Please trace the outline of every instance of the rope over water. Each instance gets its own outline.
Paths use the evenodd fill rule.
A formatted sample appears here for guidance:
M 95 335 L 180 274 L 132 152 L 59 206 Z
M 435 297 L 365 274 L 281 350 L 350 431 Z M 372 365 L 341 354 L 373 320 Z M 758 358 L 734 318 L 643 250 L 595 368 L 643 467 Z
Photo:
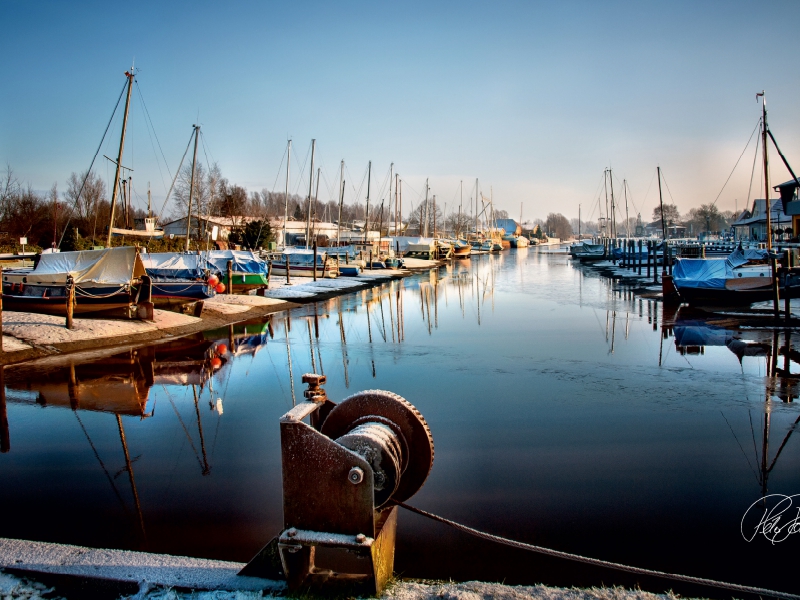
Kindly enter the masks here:
M 800 595 L 743 585 L 724 582 L 703 578 L 670 573 L 625 565 L 608 561 L 583 556 L 525 543 L 483 532 L 406 504 L 402 502 L 392 500 L 395 504 L 409 511 L 450 526 L 476 537 L 508 546 L 537 553 L 591 565 L 623 571 L 636 574 L 658 577 L 688 583 L 714 587 L 741 592 L 790 600 L 800 600 Z

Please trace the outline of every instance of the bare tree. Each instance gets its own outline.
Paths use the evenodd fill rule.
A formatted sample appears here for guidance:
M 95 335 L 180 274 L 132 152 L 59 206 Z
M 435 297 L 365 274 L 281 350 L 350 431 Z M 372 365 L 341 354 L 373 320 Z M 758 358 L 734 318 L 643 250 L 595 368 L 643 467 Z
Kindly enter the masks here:
M 98 203 L 106 197 L 106 187 L 104 181 L 95 173 L 85 171 L 79 174 L 72 172 L 68 180 L 65 196 L 68 206 L 73 209 L 73 214 L 79 225 L 84 226 L 95 218 L 97 213 Z
M 573 236 L 572 228 L 567 218 L 563 215 L 559 213 L 549 213 L 544 228 L 547 235 L 550 236 L 562 239 L 567 239 Z

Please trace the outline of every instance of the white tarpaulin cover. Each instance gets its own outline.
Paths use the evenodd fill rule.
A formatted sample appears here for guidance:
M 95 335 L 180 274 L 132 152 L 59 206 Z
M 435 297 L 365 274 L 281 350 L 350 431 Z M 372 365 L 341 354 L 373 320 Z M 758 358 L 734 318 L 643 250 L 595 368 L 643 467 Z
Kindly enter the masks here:
M 135 247 L 127 246 L 106 249 L 42 254 L 38 264 L 35 269 L 26 276 L 28 284 L 65 284 L 67 275 L 72 275 L 76 284 L 91 284 L 122 285 L 129 284 L 134 279 L 147 274 Z

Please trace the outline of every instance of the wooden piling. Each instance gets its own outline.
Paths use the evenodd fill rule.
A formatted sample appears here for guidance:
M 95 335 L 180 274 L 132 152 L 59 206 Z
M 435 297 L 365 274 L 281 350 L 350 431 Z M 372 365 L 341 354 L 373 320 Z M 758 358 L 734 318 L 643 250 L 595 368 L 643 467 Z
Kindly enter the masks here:
M 233 260 L 228 260 L 227 263 L 227 294 L 233 294 Z
M 317 281 L 317 273 L 316 275 L 317 267 L 317 243 L 315 238 L 313 245 L 313 266 L 312 271 L 313 281 Z
M 642 241 L 640 238 L 638 241 L 637 265 L 638 269 L 637 268 L 637 273 L 640 277 L 642 274 Z
M 72 330 L 73 328 L 74 292 L 74 281 L 72 276 L 68 274 L 66 281 L 65 290 L 66 288 L 66 321 L 65 325 L 67 329 Z
M 286 279 L 286 283 L 290 285 L 290 269 L 289 256 L 290 255 L 286 254 L 284 255 L 285 259 Z
M 2 280 L 3 268 L 4 267 L 0 266 L 0 351 L 4 350 L 3 349 L 3 336 L 2 315 Z

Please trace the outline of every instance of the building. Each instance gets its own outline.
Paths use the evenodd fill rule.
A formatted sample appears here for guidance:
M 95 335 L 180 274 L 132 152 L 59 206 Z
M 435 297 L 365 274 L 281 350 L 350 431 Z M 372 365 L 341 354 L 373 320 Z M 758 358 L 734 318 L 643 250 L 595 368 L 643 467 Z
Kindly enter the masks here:
M 780 197 L 783 204 L 783 211 L 786 216 L 791 217 L 792 238 L 800 231 L 800 201 L 798 201 L 798 189 L 800 186 L 797 181 L 793 179 L 784 183 L 775 186 L 774 189 L 780 193 Z
M 731 225 L 732 234 L 737 241 L 767 241 L 767 224 L 766 201 L 762 199 L 756 199 L 749 210 L 744 210 Z M 771 198 L 770 202 L 771 214 L 771 226 L 774 231 L 780 230 L 782 234 L 786 228 L 792 229 L 793 216 L 785 214 L 782 198 Z
M 686 226 L 675 224 L 671 221 L 662 225 L 662 220 L 657 220 L 647 224 L 643 228 L 645 237 L 663 238 L 663 229 L 666 228 L 668 237 L 670 239 L 684 238 L 686 235 Z M 639 225 L 637 225 L 637 232 L 639 228 Z
M 253 217 L 238 216 L 232 217 L 202 216 L 192 215 L 192 219 L 189 233 L 191 238 L 204 238 L 209 235 L 215 226 L 218 228 L 217 240 L 226 241 L 233 230 L 244 227 L 247 223 L 260 219 Z M 164 236 L 169 239 L 186 237 L 187 231 L 187 216 L 179 219 L 163 224 Z
M 522 234 L 522 227 L 513 219 L 496 219 L 495 222 L 497 228 L 503 229 L 506 235 L 518 236 Z

